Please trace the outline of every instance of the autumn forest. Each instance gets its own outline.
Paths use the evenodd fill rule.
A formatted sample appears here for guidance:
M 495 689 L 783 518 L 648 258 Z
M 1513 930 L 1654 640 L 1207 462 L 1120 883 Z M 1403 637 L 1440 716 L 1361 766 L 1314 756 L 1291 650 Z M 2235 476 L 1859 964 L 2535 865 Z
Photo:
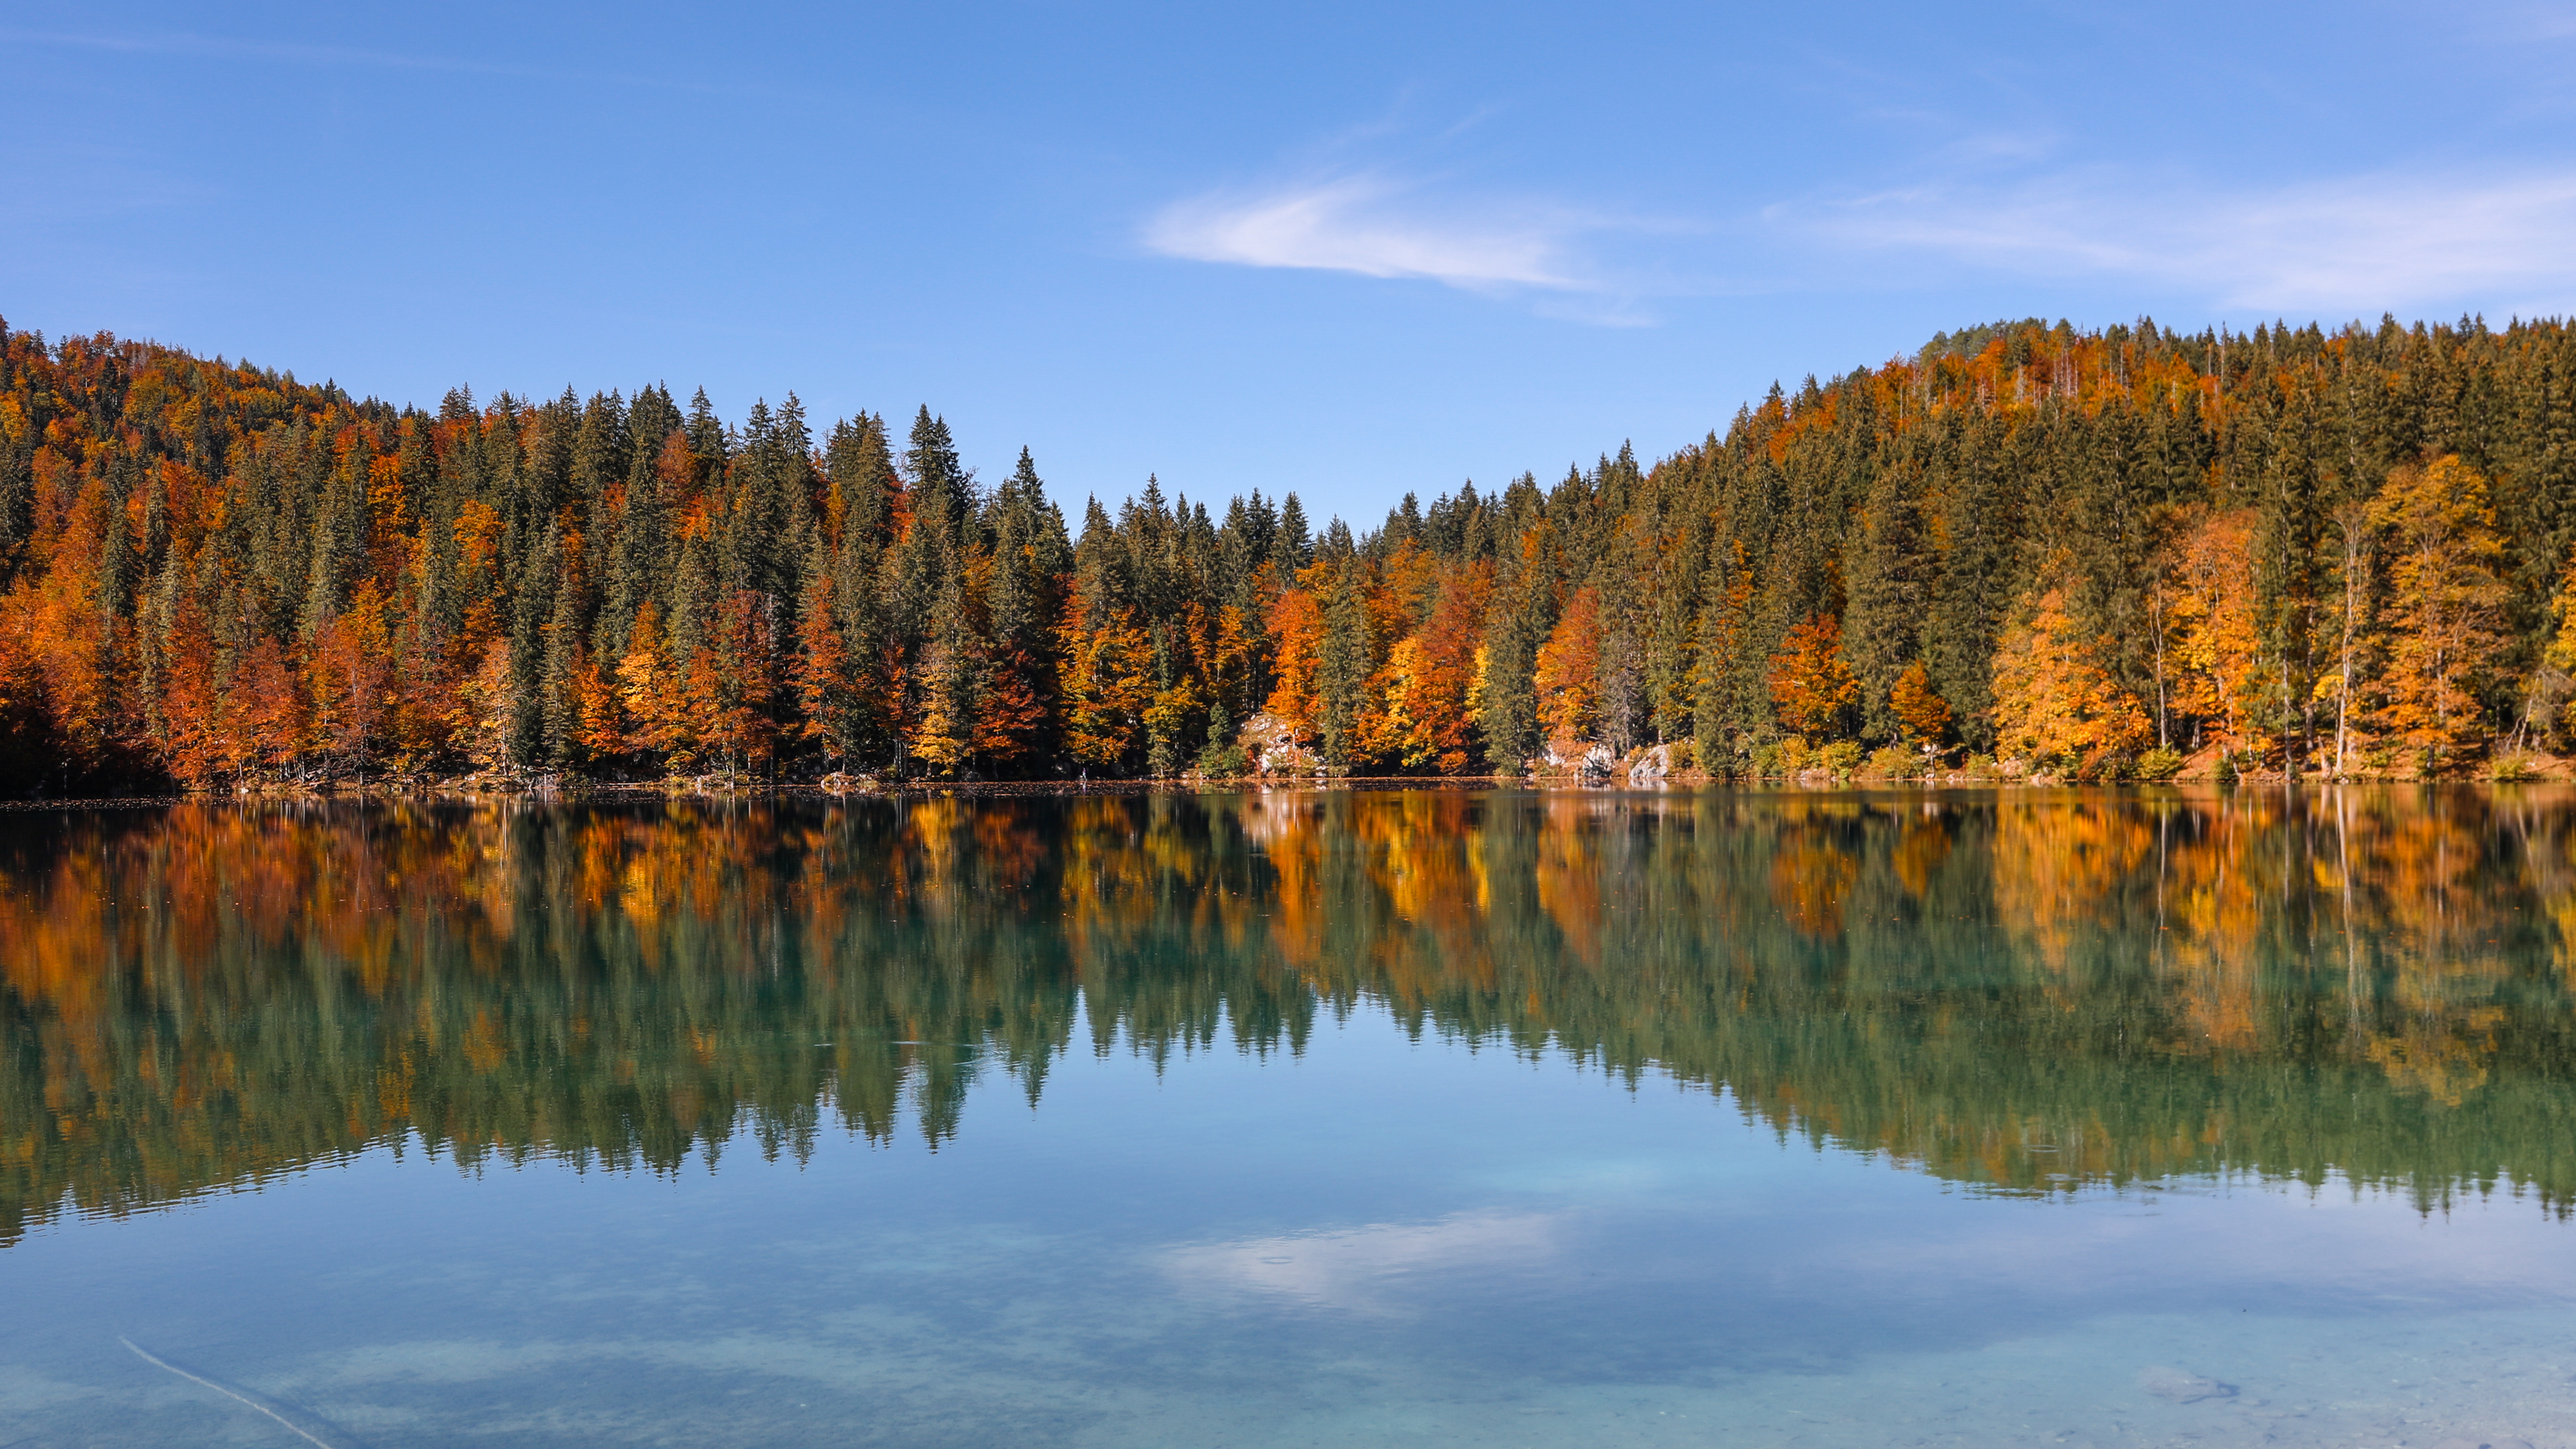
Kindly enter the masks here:
M 2542 768 L 2576 728 L 2576 335 L 2564 322 L 2170 332 L 2149 321 L 2088 332 L 2034 321 L 1939 335 L 1914 355 L 1772 394 L 1700 443 L 1647 465 L 1625 446 L 1561 477 L 1403 500 L 1371 527 L 1308 520 L 1297 497 L 1168 498 L 1158 484 L 1069 522 L 1027 451 L 998 479 L 966 467 L 936 414 L 809 421 L 793 393 L 730 421 L 664 387 L 543 401 L 455 389 L 430 413 L 147 342 L 0 330 L 0 792 L 20 795 L 478 777 L 516 783 L 1545 774 L 1795 775 L 2114 779 L 2514 774 Z

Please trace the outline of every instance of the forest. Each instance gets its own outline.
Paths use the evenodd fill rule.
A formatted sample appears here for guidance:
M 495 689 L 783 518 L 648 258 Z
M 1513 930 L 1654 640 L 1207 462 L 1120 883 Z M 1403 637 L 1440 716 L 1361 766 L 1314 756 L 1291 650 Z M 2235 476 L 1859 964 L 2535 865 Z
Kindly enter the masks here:
M 0 330 L 0 793 L 27 795 L 477 779 L 498 784 L 1545 775 L 1607 775 L 1649 758 L 1655 775 L 2054 778 L 2518 776 L 2547 768 L 2576 734 L 2576 336 L 2564 320 L 2172 332 L 2146 320 L 2089 331 L 2033 320 L 1942 333 L 1913 355 L 1771 394 L 1698 443 L 1646 466 L 1627 445 L 1561 477 L 1403 499 L 1374 527 L 1308 520 L 1298 498 L 1168 499 L 1157 483 L 1069 524 L 1026 450 L 997 482 L 965 466 L 940 416 L 810 423 L 794 394 L 732 422 L 662 386 L 545 401 L 455 389 L 430 413 L 149 342 Z

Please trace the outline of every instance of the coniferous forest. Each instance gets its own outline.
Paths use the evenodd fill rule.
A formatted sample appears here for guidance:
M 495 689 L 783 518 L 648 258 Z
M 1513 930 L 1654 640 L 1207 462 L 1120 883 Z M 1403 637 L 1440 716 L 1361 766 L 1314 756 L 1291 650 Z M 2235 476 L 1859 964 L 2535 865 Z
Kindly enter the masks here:
M 1310 523 L 1295 495 L 1194 502 L 1156 486 L 1069 522 L 1027 452 L 998 480 L 964 467 L 939 416 L 809 421 L 793 393 L 732 422 L 664 387 L 543 401 L 454 390 L 431 413 L 148 342 L 0 330 L 0 790 L 15 794 L 455 778 L 560 781 L 1159 778 L 1174 776 L 1608 774 L 1648 755 L 1654 772 L 2078 778 L 2517 774 L 2576 732 L 2576 335 L 2564 321 L 2172 333 L 2148 321 L 2091 332 L 2029 320 L 1938 335 L 1915 355 L 1770 395 L 1698 444 L 1646 465 L 1627 447 L 1561 477 L 1403 500 L 1372 527 Z

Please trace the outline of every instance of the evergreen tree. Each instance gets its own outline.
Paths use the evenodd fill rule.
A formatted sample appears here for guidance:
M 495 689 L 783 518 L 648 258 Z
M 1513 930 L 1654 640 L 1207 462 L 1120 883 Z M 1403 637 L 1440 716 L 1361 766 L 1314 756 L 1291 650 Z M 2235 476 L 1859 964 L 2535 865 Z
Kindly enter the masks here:
M 555 588 L 551 615 L 545 627 L 537 689 L 539 701 L 539 742 L 535 755 L 545 766 L 561 771 L 572 771 L 585 762 L 586 753 L 581 740 L 581 700 L 577 692 L 577 671 L 583 660 L 581 592 L 576 579 L 564 578 Z
M 936 556 L 938 588 L 930 614 L 922 662 L 919 719 L 911 740 L 911 754 L 940 774 L 953 777 L 963 773 L 975 751 L 977 716 L 984 692 L 983 648 L 972 618 L 964 568 L 953 547 L 941 545 Z
M 856 421 L 845 420 L 835 425 L 826 448 L 825 471 L 842 539 L 872 554 L 888 545 L 894 537 L 894 500 L 900 490 L 881 419 L 862 413 Z
M 1943 522 L 1948 547 L 1935 580 L 1924 647 L 1932 690 L 1951 705 L 1958 731 L 1973 750 L 1990 751 L 1996 744 L 1991 724 L 1993 659 L 2012 600 L 2022 587 L 2023 561 L 2016 537 L 2020 521 L 2017 492 L 2001 466 L 1999 428 L 1981 420 L 1963 428 L 1946 429 L 1942 444 L 1948 494 Z
M 2307 393 L 2295 390 L 2279 418 L 2270 421 L 2273 434 L 2260 481 L 2256 566 L 2258 619 L 2264 647 L 2277 684 L 2274 715 L 2290 773 L 2305 773 L 2314 757 L 2318 633 L 2326 511 L 2316 465 L 2314 415 Z
M 0 589 L 11 585 L 25 556 L 33 530 L 34 514 L 33 460 L 37 444 L 37 432 L 32 423 L 22 425 L 22 434 L 15 438 L 0 436 Z
M 1298 496 L 1292 491 L 1284 498 L 1272 543 L 1271 560 L 1285 581 L 1314 561 L 1306 516 Z
M 722 474 L 729 461 L 728 430 L 715 414 L 702 386 L 694 392 L 684 426 L 691 455 L 698 471 L 693 482 L 699 486 Z
M 1324 759 L 1337 770 L 1348 772 L 1363 762 L 1364 753 L 1359 727 L 1373 665 L 1370 623 L 1363 596 L 1361 563 L 1354 557 L 1343 556 L 1326 611 L 1326 626 L 1319 658 L 1318 684 L 1322 707 L 1321 730 Z
M 549 764 L 554 755 L 547 738 L 547 703 L 543 687 L 548 676 L 548 624 L 555 618 L 557 591 L 569 592 L 569 585 L 561 578 L 561 532 L 550 523 L 531 558 L 515 596 L 508 639 L 508 756 L 513 763 L 533 767 Z
M 1890 703 L 1896 682 L 1921 655 L 1920 632 L 1930 597 L 1933 566 L 1918 499 L 1920 470 L 1909 465 L 1881 469 L 1876 479 L 1848 570 L 1849 621 L 1842 641 L 1846 660 L 1860 687 L 1863 738 L 1879 744 L 1895 740 L 1903 728 Z
M 924 404 L 914 422 L 904 459 L 916 522 L 927 520 L 940 536 L 963 541 L 975 504 L 971 474 L 961 466 L 945 419 L 934 417 Z
M 1539 569 L 1524 570 L 1514 587 L 1497 587 L 1478 688 L 1482 704 L 1479 720 L 1485 755 L 1498 771 L 1515 774 L 1539 746 L 1535 680 L 1537 651 L 1552 625 L 1551 580 Z

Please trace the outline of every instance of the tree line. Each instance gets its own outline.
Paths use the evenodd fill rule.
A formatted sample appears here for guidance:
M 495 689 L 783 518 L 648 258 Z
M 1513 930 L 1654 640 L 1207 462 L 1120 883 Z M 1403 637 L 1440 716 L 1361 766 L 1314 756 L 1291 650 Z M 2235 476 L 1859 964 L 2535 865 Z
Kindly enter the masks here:
M 1038 1105 L 1057 1061 L 1127 1049 L 1184 1073 L 1191 1052 L 1302 1053 L 1319 1023 L 1376 1010 L 1389 1029 L 1586 1065 L 1631 1086 L 1653 1074 L 1696 1085 L 1779 1132 L 1997 1190 L 2032 1194 L 2217 1173 L 2379 1185 L 2436 1207 L 2456 1192 L 2529 1191 L 2559 1213 L 2576 1201 L 2576 1022 L 2567 963 L 2576 932 L 2576 810 L 2515 794 L 2362 786 L 2310 792 L 1875 797 L 1815 792 L 1300 792 L 630 803 L 188 802 L 163 810 L 22 815 L 0 846 L 0 1247 L 65 1207 L 124 1212 L 394 1144 L 477 1163 L 551 1157 L 657 1171 L 739 1150 L 803 1155 L 823 1132 L 953 1138 L 977 1081 Z
M 998 483 L 979 477 L 926 406 L 905 426 L 866 412 L 816 432 L 793 393 L 732 423 L 661 386 L 544 401 L 452 391 L 433 413 L 147 342 L 0 330 L 0 788 L 19 793 L 504 772 L 521 779 L 1166 777 L 1276 771 L 1475 776 L 1666 745 L 1670 763 L 1719 776 L 1968 767 L 2110 779 L 2215 767 L 2337 775 L 2453 773 L 2566 746 L 2576 688 L 2576 355 L 2564 321 L 2176 332 L 2145 320 L 2088 332 L 2033 320 L 1942 334 L 1914 355 L 1769 395 L 1703 440 L 1647 467 L 1626 446 L 1560 478 L 1404 499 L 1373 528 L 1310 524 L 1295 494 L 1206 503 L 1144 490 L 1069 527 L 1025 449 Z

